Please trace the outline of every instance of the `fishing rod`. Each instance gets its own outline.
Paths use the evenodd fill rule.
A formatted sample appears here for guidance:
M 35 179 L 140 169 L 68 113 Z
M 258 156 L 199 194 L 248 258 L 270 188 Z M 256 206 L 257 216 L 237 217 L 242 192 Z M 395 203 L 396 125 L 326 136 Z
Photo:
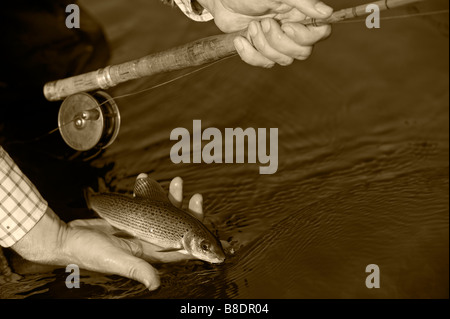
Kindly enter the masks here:
M 233 41 L 236 37 L 241 36 L 247 37 L 248 30 L 243 30 L 234 33 L 217 35 L 201 39 L 166 51 L 149 55 L 136 60 L 106 67 L 93 72 L 47 83 L 44 87 L 44 94 L 48 101 L 56 101 L 61 100 L 73 94 L 101 89 L 105 90 L 124 82 L 165 72 L 203 65 L 227 57 L 236 53 Z M 307 19 L 298 23 L 306 25 L 318 26 L 327 24 L 331 24 L 367 15 L 366 8 L 369 4 L 345 9 L 335 12 L 327 19 Z M 388 10 L 425 0 L 380 0 L 372 3 L 379 6 L 380 11 Z
M 85 151 L 95 148 L 105 148 L 112 144 L 118 135 L 121 120 L 119 110 L 113 98 L 103 91 L 99 91 L 92 95 L 87 93 L 99 90 L 105 90 L 125 82 L 161 73 L 199 66 L 220 60 L 236 54 L 234 39 L 239 36 L 247 37 L 248 31 L 242 30 L 234 33 L 217 35 L 205 38 L 171 49 L 120 64 L 108 66 L 99 70 L 51 82 L 45 84 L 43 92 L 47 100 L 52 101 L 64 100 L 59 112 L 58 121 L 59 130 L 65 142 L 74 149 L 80 151 Z M 318 26 L 336 23 L 359 17 L 367 16 L 366 7 L 371 4 L 377 5 L 383 11 L 419 2 L 425 0 L 381 0 L 334 12 L 329 18 L 323 19 L 308 18 L 298 23 L 308 26 Z

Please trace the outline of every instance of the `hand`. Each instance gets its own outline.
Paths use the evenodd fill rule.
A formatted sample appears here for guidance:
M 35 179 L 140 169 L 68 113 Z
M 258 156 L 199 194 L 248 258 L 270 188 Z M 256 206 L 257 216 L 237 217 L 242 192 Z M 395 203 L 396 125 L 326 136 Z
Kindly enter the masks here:
M 271 67 L 277 64 L 285 66 L 291 64 L 295 60 L 305 60 L 311 55 L 314 44 L 330 35 L 332 29 L 329 25 L 317 27 L 307 27 L 296 22 L 303 20 L 307 17 L 316 18 L 328 18 L 334 10 L 319 0 L 199 0 L 197 1 L 212 14 L 218 27 L 223 31 L 228 33 L 248 28 L 249 32 L 247 38 L 237 37 L 234 42 L 236 49 L 241 57 L 246 63 L 256 66 Z
M 143 283 L 150 291 L 158 288 L 160 284 L 158 273 L 147 261 L 156 262 L 174 262 L 194 258 L 187 255 L 175 252 L 171 253 L 158 253 L 159 247 L 143 242 L 135 238 L 122 238 L 112 235 L 117 231 L 105 221 L 101 219 L 89 220 L 80 220 L 72 222 L 67 225 L 59 219 L 57 215 L 49 208 L 46 213 L 30 232 L 12 247 L 19 255 L 28 260 L 43 264 L 66 266 L 70 264 L 75 264 L 84 269 L 104 273 L 120 275 Z M 183 195 L 183 182 L 181 178 L 175 178 L 171 183 L 169 193 L 169 199 L 176 207 L 181 207 Z M 191 198 L 189 205 L 190 212 L 199 219 L 203 219 L 203 200 L 201 195 L 197 194 Z

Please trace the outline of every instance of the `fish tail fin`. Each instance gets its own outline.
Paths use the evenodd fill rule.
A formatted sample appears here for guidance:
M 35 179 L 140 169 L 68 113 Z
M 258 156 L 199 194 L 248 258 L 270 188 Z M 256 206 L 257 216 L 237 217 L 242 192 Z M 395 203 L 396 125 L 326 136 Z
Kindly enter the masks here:
M 96 194 L 95 193 L 93 189 L 89 187 L 84 189 L 84 196 L 87 206 L 89 210 L 93 210 L 92 207 L 91 202 L 90 198 L 91 200 L 92 195 Z

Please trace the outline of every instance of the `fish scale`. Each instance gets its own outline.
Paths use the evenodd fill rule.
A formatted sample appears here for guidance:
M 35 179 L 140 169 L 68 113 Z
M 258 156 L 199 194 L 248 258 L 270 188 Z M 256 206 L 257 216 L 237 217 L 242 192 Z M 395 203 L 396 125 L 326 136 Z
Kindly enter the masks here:
M 168 202 L 157 201 L 146 199 L 137 199 L 118 194 L 98 194 L 90 196 L 90 205 L 98 214 L 112 225 L 120 229 L 134 234 L 141 239 L 165 248 L 182 248 L 181 240 L 187 232 L 202 233 L 204 226 L 193 217 L 181 210 L 175 207 Z

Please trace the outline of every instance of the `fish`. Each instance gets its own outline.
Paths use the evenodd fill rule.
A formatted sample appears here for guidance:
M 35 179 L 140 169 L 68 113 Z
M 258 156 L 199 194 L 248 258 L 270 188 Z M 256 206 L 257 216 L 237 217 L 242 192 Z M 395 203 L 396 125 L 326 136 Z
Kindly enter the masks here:
M 202 222 L 195 217 L 172 204 L 160 184 L 152 178 L 147 176 L 136 180 L 133 197 L 116 193 L 96 193 L 91 189 L 87 189 L 86 200 L 89 208 L 114 227 L 141 240 L 160 247 L 160 252 L 179 252 L 190 255 L 197 259 L 214 264 L 224 263 L 226 257 L 221 243 Z

